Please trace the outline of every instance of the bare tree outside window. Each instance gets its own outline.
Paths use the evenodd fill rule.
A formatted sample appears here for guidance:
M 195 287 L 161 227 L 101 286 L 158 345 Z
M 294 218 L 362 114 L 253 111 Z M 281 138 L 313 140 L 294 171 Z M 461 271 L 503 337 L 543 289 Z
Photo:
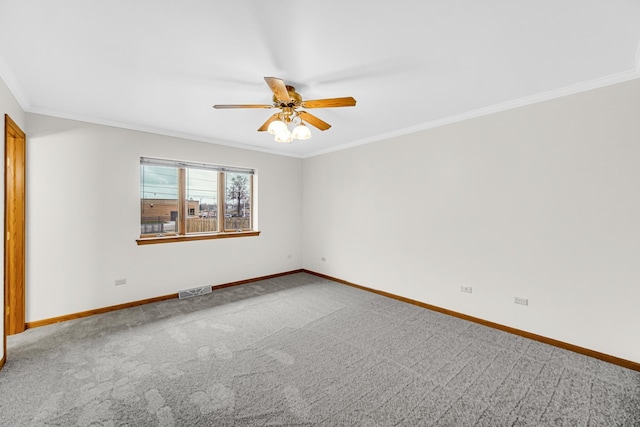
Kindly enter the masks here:
M 236 174 L 231 178 L 231 182 L 227 184 L 227 199 L 235 203 L 236 215 L 234 216 L 241 217 L 246 216 L 246 213 L 243 209 L 249 197 L 249 180 L 247 175 Z
M 224 222 L 225 230 L 234 230 L 239 231 L 252 229 L 252 175 L 243 173 L 226 173 L 225 189 L 227 202 L 225 208 L 225 215 Z

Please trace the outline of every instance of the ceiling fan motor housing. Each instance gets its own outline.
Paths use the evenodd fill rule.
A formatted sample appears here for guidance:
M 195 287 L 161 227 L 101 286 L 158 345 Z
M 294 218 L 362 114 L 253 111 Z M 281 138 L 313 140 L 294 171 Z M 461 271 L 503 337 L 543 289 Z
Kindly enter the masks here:
M 295 87 L 286 84 L 286 88 L 290 98 L 290 101 L 287 103 L 280 101 L 274 93 L 272 99 L 274 103 L 278 106 L 283 107 L 299 107 L 302 102 L 302 96 L 295 91 Z

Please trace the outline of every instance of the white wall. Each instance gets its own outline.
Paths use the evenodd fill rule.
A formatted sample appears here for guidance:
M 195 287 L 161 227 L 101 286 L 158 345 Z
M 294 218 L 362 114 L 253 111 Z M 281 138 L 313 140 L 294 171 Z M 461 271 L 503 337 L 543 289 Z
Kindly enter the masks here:
M 293 270 L 301 268 L 302 258 L 301 174 L 303 160 L 257 152 L 27 113 L 28 150 L 27 165 L 27 321 L 35 321 L 112 305 L 174 293 L 182 289 L 209 284 L 218 284 Z M 139 160 L 141 156 L 176 159 L 257 168 L 259 189 L 258 202 L 260 236 L 139 246 L 135 242 L 139 234 Z M 126 278 L 128 283 L 122 286 L 114 286 L 115 278 Z
M 640 363 L 640 118 L 640 79 L 625 83 L 303 160 L 304 268 L 353 282 Z M 530 299 L 528 307 L 513 304 L 516 296 Z M 461 284 L 474 287 L 471 295 L 459 292 Z
M 4 128 L 5 114 L 8 114 L 15 123 L 23 130 L 25 129 L 25 113 L 2 79 L 0 77 L 0 118 L 2 121 L 2 150 L 4 150 Z M 4 331 L 4 321 L 5 317 L 4 310 L 4 290 L 0 294 L 0 311 L 2 315 L 0 319 L 0 331 Z M 2 174 L 2 185 L 0 185 L 0 202 L 2 205 L 2 212 L 4 212 L 4 174 Z M 5 353 L 4 345 L 4 341 L 0 338 L 0 358 L 1 360 Z M 0 247 L 0 259 L 4 260 L 4 243 Z M 0 169 L 4 170 L 5 161 L 3 155 L 0 161 Z M 4 221 L 2 221 L 2 235 L 4 236 L 5 232 L 4 227 Z

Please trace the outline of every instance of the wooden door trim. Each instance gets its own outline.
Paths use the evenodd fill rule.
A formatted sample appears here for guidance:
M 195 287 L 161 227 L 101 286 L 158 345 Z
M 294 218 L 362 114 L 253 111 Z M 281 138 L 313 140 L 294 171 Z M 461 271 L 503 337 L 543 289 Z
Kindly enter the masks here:
M 5 155 L 4 182 L 5 193 L 4 198 L 4 224 L 5 228 L 4 243 L 4 303 L 2 309 L 4 322 L 3 335 L 4 350 L 2 358 L 6 359 L 6 335 L 24 331 L 26 322 L 25 321 L 25 248 L 26 194 L 25 190 L 26 186 L 26 136 L 20 127 L 5 113 L 5 138 L 4 151 Z M 17 263 L 16 275 L 20 283 L 18 288 L 9 289 L 8 270 L 11 266 L 11 261 Z M 13 261 L 9 259 L 9 241 L 18 242 L 19 254 L 13 254 Z M 10 180 L 17 176 L 20 183 L 16 192 L 8 192 Z M 20 154 L 15 157 L 15 145 L 13 140 L 18 140 Z M 19 218 L 17 227 L 13 222 L 12 218 Z M 11 312 L 7 312 L 7 307 L 11 307 Z M 13 208 L 13 212 L 8 211 Z M 10 170 L 12 166 L 14 170 Z

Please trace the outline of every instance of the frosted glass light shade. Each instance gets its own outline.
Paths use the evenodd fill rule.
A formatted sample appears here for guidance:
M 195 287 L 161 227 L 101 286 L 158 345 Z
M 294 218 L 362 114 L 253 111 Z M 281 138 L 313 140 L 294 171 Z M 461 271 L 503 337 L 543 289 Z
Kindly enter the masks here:
M 275 135 L 276 135 L 287 130 L 287 126 L 284 122 L 279 120 L 275 120 L 270 123 L 267 130 L 270 134 Z
M 292 133 L 285 127 L 284 131 L 280 132 L 276 134 L 275 139 L 276 142 L 285 143 L 289 143 L 293 140 Z
M 302 140 L 306 140 L 308 139 L 312 136 L 308 127 L 302 123 L 301 123 L 293 129 L 292 133 L 292 137 L 295 139 Z

